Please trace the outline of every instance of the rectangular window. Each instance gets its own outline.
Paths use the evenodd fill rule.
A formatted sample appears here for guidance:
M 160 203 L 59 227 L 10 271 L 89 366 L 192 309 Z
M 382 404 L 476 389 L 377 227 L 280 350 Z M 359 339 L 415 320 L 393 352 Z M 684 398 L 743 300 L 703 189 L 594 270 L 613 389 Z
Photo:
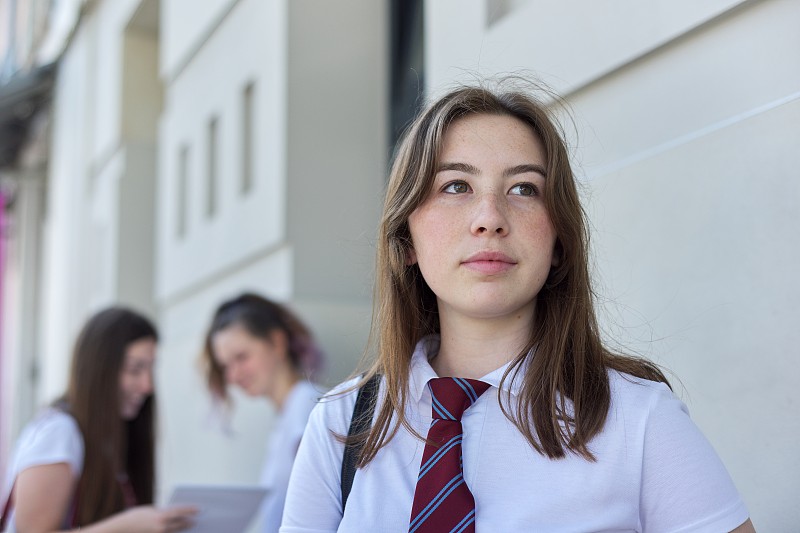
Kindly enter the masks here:
M 178 169 L 176 199 L 176 234 L 179 239 L 185 238 L 188 227 L 188 205 L 189 163 L 190 151 L 188 146 L 185 145 L 180 147 L 178 158 Z
M 218 178 L 218 119 L 214 116 L 208 124 L 207 153 L 207 177 L 206 184 L 207 188 L 206 193 L 206 216 L 211 219 L 215 214 L 217 210 Z
M 254 120 L 253 116 L 254 110 L 254 82 L 249 82 L 245 88 L 242 97 L 242 131 L 241 154 L 241 175 L 240 190 L 242 194 L 246 194 L 252 189 L 253 181 L 253 166 Z

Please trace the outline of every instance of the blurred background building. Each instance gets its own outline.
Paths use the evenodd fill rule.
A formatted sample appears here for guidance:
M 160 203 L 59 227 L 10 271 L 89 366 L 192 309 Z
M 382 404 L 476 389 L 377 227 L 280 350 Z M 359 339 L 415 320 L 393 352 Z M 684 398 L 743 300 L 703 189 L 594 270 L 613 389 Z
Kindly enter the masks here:
M 328 384 L 348 376 L 361 356 L 369 330 L 375 231 L 393 143 L 424 97 L 440 93 L 455 82 L 504 73 L 533 73 L 570 100 L 574 120 L 567 123 L 590 215 L 602 321 L 609 336 L 674 371 L 676 389 L 728 467 L 760 531 L 795 531 L 800 519 L 800 418 L 796 368 L 799 350 L 800 260 L 800 2 L 793 0 L 606 0 L 61 0 L 0 0 L 0 295 L 0 472 L 19 429 L 39 407 L 63 391 L 73 336 L 90 313 L 115 301 L 129 304 L 157 318 L 162 334 L 157 376 L 161 413 L 161 498 L 178 482 L 255 483 L 273 413 L 263 404 L 238 397 L 229 432 L 222 431 L 202 385 L 196 362 L 211 312 L 221 300 L 248 288 L 291 304 L 315 329 L 329 356 Z

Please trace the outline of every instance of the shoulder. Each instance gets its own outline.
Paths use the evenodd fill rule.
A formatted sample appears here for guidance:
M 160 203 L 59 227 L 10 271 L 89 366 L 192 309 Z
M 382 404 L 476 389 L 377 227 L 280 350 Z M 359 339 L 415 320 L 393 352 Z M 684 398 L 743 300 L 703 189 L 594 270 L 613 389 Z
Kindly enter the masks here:
M 308 380 L 303 380 L 298 382 L 295 386 L 299 397 L 305 400 L 312 400 L 315 404 L 317 400 L 325 394 L 325 389 L 321 386 Z
M 314 424 L 334 433 L 346 436 L 359 390 L 360 377 L 355 377 L 336 386 L 319 399 L 310 416 L 309 425 Z
M 359 385 L 361 381 L 362 377 L 355 377 L 339 384 L 334 387 L 320 399 L 318 406 L 323 410 L 332 412 L 336 412 L 340 411 L 344 412 L 351 411 L 355 404 L 359 389 Z
M 354 404 L 359 390 L 359 386 L 362 380 L 361 376 L 352 378 L 337 385 L 322 397 L 321 402 L 332 400 L 342 400 L 346 402 L 349 401 Z
M 684 403 L 677 397 L 666 383 L 647 380 L 613 370 L 608 372 L 612 409 L 621 409 L 630 414 L 635 413 L 647 417 L 657 414 L 673 413 L 688 417 L 688 410 Z
M 730 531 L 746 520 L 748 513 L 726 469 L 713 447 L 690 417 L 686 406 L 665 383 L 655 382 L 612 371 L 609 375 L 612 395 L 612 404 L 607 425 L 625 440 L 627 453 L 638 453 L 641 515 L 644 529 L 656 531 L 676 530 L 687 531 Z M 675 516 L 674 509 L 681 509 L 680 516 Z
M 618 433 L 625 439 L 629 446 L 639 449 L 644 453 L 662 448 L 665 441 L 661 437 L 668 436 L 667 440 L 672 442 L 679 441 L 694 447 L 698 439 L 702 439 L 701 433 L 690 417 L 688 408 L 673 392 L 666 383 L 652 381 L 616 371 L 608 371 L 611 396 L 611 401 L 606 422 L 605 432 Z
M 299 381 L 293 388 L 288 398 L 286 405 L 286 413 L 289 417 L 296 418 L 307 418 L 309 413 L 325 393 L 324 389 L 320 386 L 314 383 L 307 381 Z
M 291 477 L 304 476 L 317 479 L 320 475 L 330 487 L 338 486 L 338 479 L 344 446 L 342 439 L 347 436 L 358 390 L 358 378 L 339 384 L 320 399 L 310 414 L 307 425 L 303 434 Z
M 613 430 L 623 430 L 626 440 L 634 439 L 643 454 L 643 466 L 653 472 L 661 471 L 668 464 L 674 473 L 681 470 L 677 465 L 683 465 L 685 473 L 705 471 L 699 465 L 714 466 L 717 473 L 726 474 L 713 448 L 700 429 L 691 418 L 687 407 L 666 384 L 654 382 L 618 373 L 610 373 L 612 396 L 611 408 L 606 424 Z
M 15 469 L 19 471 L 29 467 L 62 462 L 68 462 L 76 475 L 83 469 L 84 441 L 76 420 L 69 414 L 54 408 L 47 408 L 38 414 L 24 429 L 18 441 L 15 462 Z
M 324 390 L 319 385 L 306 381 L 299 381 L 292 389 L 284 405 L 281 413 L 278 419 L 278 426 L 276 435 L 283 435 L 285 439 L 288 435 L 289 440 L 298 439 L 302 436 L 311 412 L 324 394 Z
M 344 452 L 344 437 L 348 434 L 350 422 L 358 393 L 359 377 L 340 384 L 322 397 L 312 411 L 293 465 L 283 517 L 283 529 L 310 531 L 335 531 L 339 524 L 342 516 L 341 500 L 342 480 L 341 475 Z M 316 502 L 310 508 L 308 502 Z
M 59 436 L 69 438 L 83 440 L 81 433 L 76 420 L 69 414 L 54 408 L 47 408 L 40 412 L 25 428 L 21 438 L 27 438 L 32 441 L 49 440 L 52 438 L 59 440 Z

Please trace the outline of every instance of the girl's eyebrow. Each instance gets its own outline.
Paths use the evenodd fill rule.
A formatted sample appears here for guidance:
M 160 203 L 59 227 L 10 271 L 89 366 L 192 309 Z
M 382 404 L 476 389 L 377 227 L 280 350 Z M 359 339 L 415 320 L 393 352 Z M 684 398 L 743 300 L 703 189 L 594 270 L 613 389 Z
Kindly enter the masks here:
M 505 170 L 503 173 L 503 177 L 511 177 L 520 174 L 527 173 L 531 172 L 540 174 L 545 179 L 547 175 L 545 168 L 541 165 L 537 164 L 522 164 Z
M 504 170 L 503 177 L 506 178 L 525 173 L 531 172 L 539 174 L 546 179 L 546 169 L 541 165 L 532 163 L 519 165 Z M 437 172 L 450 171 L 457 171 L 472 175 L 480 175 L 479 169 L 473 165 L 467 163 L 451 162 L 446 162 L 439 165 Z
M 450 171 L 457 171 L 462 172 L 467 174 L 476 175 L 480 174 L 478 168 L 473 165 L 466 163 L 459 163 L 455 162 L 451 163 L 446 162 L 439 165 L 437 172 Z

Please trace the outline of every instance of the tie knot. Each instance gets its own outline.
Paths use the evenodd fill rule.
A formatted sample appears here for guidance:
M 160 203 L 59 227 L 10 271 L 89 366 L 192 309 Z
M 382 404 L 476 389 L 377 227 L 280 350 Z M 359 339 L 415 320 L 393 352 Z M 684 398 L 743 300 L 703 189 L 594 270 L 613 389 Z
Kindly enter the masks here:
M 491 385 L 478 380 L 448 377 L 431 379 L 428 384 L 432 397 L 432 415 L 434 419 L 439 419 L 455 421 L 460 421 L 463 414 Z

